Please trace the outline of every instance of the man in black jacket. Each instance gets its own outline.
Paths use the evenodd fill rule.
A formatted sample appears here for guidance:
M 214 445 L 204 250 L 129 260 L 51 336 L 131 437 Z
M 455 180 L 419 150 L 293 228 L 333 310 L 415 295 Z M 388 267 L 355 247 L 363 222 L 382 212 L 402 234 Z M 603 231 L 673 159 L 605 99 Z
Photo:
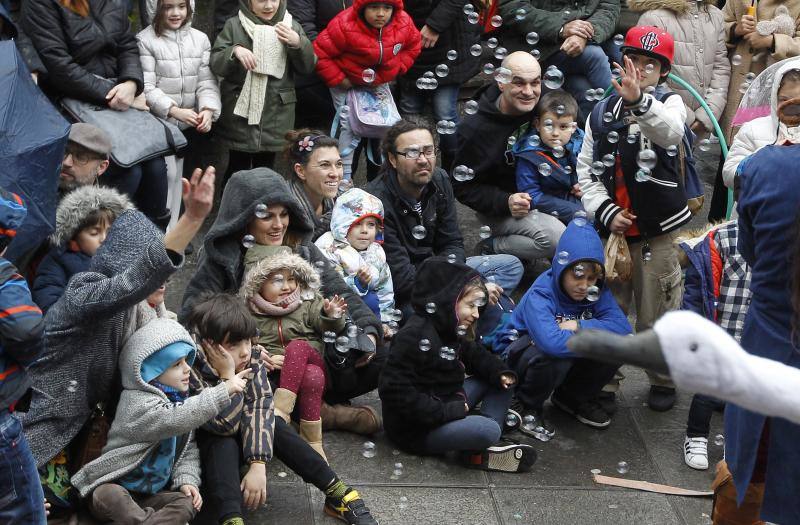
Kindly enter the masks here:
M 435 167 L 437 151 L 431 130 L 424 126 L 401 120 L 387 132 L 383 146 L 385 159 L 381 175 L 366 186 L 366 191 L 382 199 L 384 210 L 384 248 L 392 275 L 396 305 L 406 314 L 410 313 L 411 294 L 418 265 L 433 255 L 444 256 L 453 261 L 466 262 L 462 235 L 459 228 L 454 196 L 446 171 Z M 501 292 L 511 293 L 522 277 L 523 269 L 521 262 L 512 255 L 492 255 L 467 258 L 466 263 L 491 281 L 488 287 L 495 303 Z
M 454 166 L 466 166 L 474 171 L 474 179 L 453 182 L 453 188 L 459 201 L 476 211 L 482 223 L 490 226 L 493 236 L 484 241 L 484 251 L 511 254 L 526 261 L 543 258 L 551 260 L 558 241 L 565 228 L 558 219 L 546 214 L 533 214 L 530 209 L 531 197 L 526 193 L 517 191 L 514 161 L 510 151 L 513 142 L 509 137 L 517 138 L 519 128 L 529 123 L 541 92 L 541 68 L 533 56 L 524 52 L 515 52 L 507 56 L 502 65 L 512 73 L 509 83 L 498 82 L 484 91 L 479 101 L 478 112 L 465 118 L 457 129 L 458 146 Z

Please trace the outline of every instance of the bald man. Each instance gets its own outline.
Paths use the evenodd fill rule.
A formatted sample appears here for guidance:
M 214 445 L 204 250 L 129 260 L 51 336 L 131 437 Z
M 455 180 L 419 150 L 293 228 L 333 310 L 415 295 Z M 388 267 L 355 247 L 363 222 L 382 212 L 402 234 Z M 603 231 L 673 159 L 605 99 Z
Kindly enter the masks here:
M 508 139 L 523 125 L 530 121 L 541 92 L 541 69 L 536 59 L 527 52 L 515 52 L 506 57 L 501 66 L 510 70 L 510 82 L 498 82 L 490 86 L 480 95 L 478 113 L 466 116 L 459 126 L 457 134 L 458 148 L 453 166 L 463 165 L 474 170 L 475 177 L 468 181 L 453 180 L 454 192 L 459 201 L 476 211 L 481 222 L 491 228 L 492 236 L 482 242 L 481 252 L 488 254 L 495 253 L 513 254 L 525 262 L 542 258 L 551 259 L 558 241 L 565 228 L 558 219 L 546 214 L 530 214 L 531 197 L 525 192 L 517 192 L 514 161 L 509 149 Z

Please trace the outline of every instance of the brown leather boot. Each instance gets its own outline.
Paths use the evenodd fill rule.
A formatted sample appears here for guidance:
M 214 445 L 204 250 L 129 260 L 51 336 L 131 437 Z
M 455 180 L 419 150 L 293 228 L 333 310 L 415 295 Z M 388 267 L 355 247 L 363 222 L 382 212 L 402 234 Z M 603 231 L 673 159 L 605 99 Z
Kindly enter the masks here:
M 290 423 L 291 421 L 291 414 L 293 411 L 296 403 L 297 395 L 289 390 L 284 388 L 277 388 L 274 393 L 273 397 L 274 411 L 275 415 L 282 418 L 285 422 Z
M 327 463 L 328 461 L 323 449 L 322 442 L 322 425 L 320 420 L 312 421 L 308 421 L 301 419 L 299 426 L 299 433 L 302 439 L 303 438 Z
M 373 408 L 366 406 L 352 406 L 340 404 L 330 405 L 323 403 L 321 408 L 322 430 L 344 430 L 362 435 L 370 435 L 376 433 L 382 429 L 382 420 L 379 414 Z
M 737 503 L 737 492 L 730 472 L 724 459 L 717 464 L 716 477 L 712 485 L 714 493 L 713 499 L 712 518 L 713 525 L 761 525 L 765 524 L 759 517 L 764 494 L 764 483 L 751 483 L 747 489 L 741 507 Z

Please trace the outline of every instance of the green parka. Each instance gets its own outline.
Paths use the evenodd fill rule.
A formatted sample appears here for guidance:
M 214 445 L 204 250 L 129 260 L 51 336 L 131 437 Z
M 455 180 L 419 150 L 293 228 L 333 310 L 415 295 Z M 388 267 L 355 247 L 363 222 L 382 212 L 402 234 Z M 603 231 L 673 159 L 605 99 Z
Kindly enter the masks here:
M 592 23 L 595 32 L 593 42 L 601 43 L 608 39 L 614 32 L 620 12 L 620 0 L 589 0 L 585 2 L 579 2 L 572 0 L 500 0 L 499 11 L 503 21 L 501 37 L 502 44 L 510 52 L 521 50 L 529 51 L 535 48 L 540 51 L 540 61 L 544 61 L 559 50 L 563 40 L 559 36 L 560 28 L 568 22 L 577 19 L 585 20 Z M 535 45 L 527 44 L 526 37 L 531 32 L 539 33 L 539 42 Z M 524 16 L 517 18 L 523 12 Z
M 265 104 L 259 125 L 247 125 L 247 118 L 232 114 L 246 78 L 246 71 L 237 58 L 232 55 L 236 45 L 252 50 L 253 44 L 237 15 L 227 20 L 223 29 L 216 39 L 211 51 L 210 68 L 219 77 L 222 102 L 222 114 L 214 126 L 215 136 L 233 150 L 251 153 L 283 150 L 285 132 L 294 128 L 294 122 L 296 99 L 294 78 L 296 74 L 309 74 L 314 71 L 316 63 L 313 47 L 299 23 L 293 18 L 292 27 L 300 36 L 300 44 L 298 48 L 287 47 L 287 65 L 282 78 L 269 77 Z M 286 11 L 285 1 L 281 2 L 278 10 L 271 20 L 266 22 L 255 16 L 250 9 L 247 0 L 240 0 L 239 7 L 246 17 L 257 24 L 274 25 L 283 19 Z

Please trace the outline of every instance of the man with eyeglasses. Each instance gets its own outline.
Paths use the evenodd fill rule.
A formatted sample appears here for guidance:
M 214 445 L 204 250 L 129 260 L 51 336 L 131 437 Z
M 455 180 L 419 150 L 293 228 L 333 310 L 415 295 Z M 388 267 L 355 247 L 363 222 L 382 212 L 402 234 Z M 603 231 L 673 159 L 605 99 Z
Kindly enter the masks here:
M 476 211 L 481 223 L 490 226 L 492 236 L 481 242 L 481 253 L 511 254 L 526 262 L 542 259 L 551 260 L 558 241 L 565 228 L 559 219 L 546 214 L 531 213 L 531 197 L 525 192 L 517 192 L 514 159 L 510 151 L 520 127 L 529 123 L 541 92 L 541 69 L 536 59 L 527 52 L 515 52 L 505 58 L 500 66 L 508 70 L 508 78 L 498 78 L 497 82 L 484 91 L 479 100 L 477 113 L 465 117 L 457 129 L 458 146 L 453 169 L 464 167 L 474 172 L 474 178 L 453 179 L 453 188 L 459 201 Z
M 423 125 L 401 120 L 387 132 L 383 142 L 384 162 L 380 176 L 367 185 L 366 191 L 380 198 L 384 207 L 384 248 L 392 275 L 396 306 L 404 312 L 404 320 L 411 312 L 410 302 L 417 266 L 432 255 L 445 256 L 450 260 L 467 263 L 489 280 L 490 299 L 495 304 L 503 291 L 510 294 L 522 278 L 523 267 L 519 259 L 510 255 L 497 255 L 465 258 L 463 238 L 459 228 L 455 200 L 447 172 L 435 166 L 438 153 L 431 130 Z
M 72 124 L 61 167 L 59 185 L 59 190 L 63 194 L 82 186 L 95 184 L 99 176 L 105 172 L 109 165 L 108 159 L 112 146 L 110 138 L 103 130 L 92 125 L 84 123 Z

